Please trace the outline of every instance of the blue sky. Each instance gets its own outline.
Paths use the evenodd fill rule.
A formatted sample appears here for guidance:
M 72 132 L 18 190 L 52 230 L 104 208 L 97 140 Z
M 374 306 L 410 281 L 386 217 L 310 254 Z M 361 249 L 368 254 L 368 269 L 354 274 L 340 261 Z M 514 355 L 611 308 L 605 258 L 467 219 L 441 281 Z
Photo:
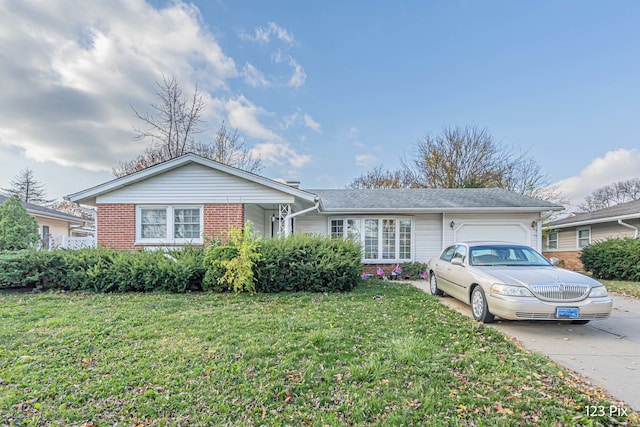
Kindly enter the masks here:
M 70 0 L 46 2 L 0 0 L 0 117 L 0 187 L 5 187 L 20 169 L 29 165 L 55 198 L 111 179 L 111 167 L 143 150 L 145 144 L 133 141 L 134 118 L 129 103 L 142 110 L 154 101 L 154 82 L 164 75 L 175 75 L 187 93 L 197 84 L 207 97 L 206 128 L 215 133 L 222 120 L 239 131 L 264 161 L 264 176 L 301 181 L 304 188 L 340 188 L 379 163 L 394 169 L 420 136 L 438 133 L 444 126 L 472 124 L 488 128 L 499 143 L 524 149 L 539 162 L 550 183 L 558 183 L 566 198 L 576 203 L 600 185 L 640 176 L 640 2 L 546 1 L 531 2 L 487 1 L 302 2 L 298 1 L 102 1 L 78 4 Z

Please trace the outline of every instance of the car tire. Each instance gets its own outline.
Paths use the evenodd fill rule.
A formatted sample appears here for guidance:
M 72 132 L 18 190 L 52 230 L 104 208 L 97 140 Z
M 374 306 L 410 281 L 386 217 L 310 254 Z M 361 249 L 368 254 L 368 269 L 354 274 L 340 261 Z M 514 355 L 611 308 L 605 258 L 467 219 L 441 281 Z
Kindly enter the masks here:
M 475 320 L 481 322 L 486 323 L 491 323 L 494 319 L 494 315 L 490 313 L 488 307 L 485 294 L 483 290 L 480 286 L 476 286 L 472 291 L 471 300 L 471 307 L 473 316 Z
M 590 322 L 590 320 L 579 319 L 577 320 L 572 320 L 571 323 L 574 324 L 578 325 L 582 325 L 586 324 Z
M 443 292 L 439 289 L 437 283 L 437 279 L 433 271 L 430 275 L 430 293 L 435 296 L 443 296 Z

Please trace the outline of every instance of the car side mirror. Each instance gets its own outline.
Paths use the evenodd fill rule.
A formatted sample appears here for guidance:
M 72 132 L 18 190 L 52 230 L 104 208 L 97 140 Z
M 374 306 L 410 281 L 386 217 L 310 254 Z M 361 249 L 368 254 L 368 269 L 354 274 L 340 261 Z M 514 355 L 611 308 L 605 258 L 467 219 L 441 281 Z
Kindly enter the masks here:
M 460 258 L 455 258 L 451 260 L 451 264 L 453 265 L 460 266 L 464 266 L 463 260 Z
M 549 259 L 550 263 L 554 266 L 556 266 L 560 263 L 560 259 L 557 258 L 557 257 L 552 257 Z

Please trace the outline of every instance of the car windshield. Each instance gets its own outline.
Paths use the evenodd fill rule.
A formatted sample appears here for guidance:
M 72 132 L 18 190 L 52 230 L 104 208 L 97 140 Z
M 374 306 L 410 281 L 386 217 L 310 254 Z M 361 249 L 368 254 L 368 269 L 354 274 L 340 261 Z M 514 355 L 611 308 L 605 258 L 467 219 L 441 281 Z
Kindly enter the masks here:
M 526 246 L 485 245 L 487 246 L 478 246 L 470 248 L 470 264 L 476 266 L 550 266 L 551 264 L 540 254 L 531 248 Z

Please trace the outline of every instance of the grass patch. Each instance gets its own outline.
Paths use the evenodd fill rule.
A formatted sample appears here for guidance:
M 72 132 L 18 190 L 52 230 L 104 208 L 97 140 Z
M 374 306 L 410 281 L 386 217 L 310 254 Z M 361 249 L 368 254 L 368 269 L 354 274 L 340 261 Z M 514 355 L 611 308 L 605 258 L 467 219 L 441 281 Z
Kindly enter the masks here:
M 77 293 L 0 295 L 0 417 L 6 425 L 88 426 L 129 425 L 159 426 L 180 425 L 488 425 L 609 425 L 613 419 L 587 417 L 586 405 L 610 405 L 598 390 L 584 390 L 570 373 L 543 357 L 524 350 L 493 329 L 478 329 L 474 323 L 409 285 L 371 281 L 346 294 L 304 294 L 236 295 L 207 293 L 191 294 L 93 294 Z
M 623 281 L 613 280 L 600 280 L 606 287 L 608 291 L 613 292 L 624 295 L 640 298 L 640 282 Z

